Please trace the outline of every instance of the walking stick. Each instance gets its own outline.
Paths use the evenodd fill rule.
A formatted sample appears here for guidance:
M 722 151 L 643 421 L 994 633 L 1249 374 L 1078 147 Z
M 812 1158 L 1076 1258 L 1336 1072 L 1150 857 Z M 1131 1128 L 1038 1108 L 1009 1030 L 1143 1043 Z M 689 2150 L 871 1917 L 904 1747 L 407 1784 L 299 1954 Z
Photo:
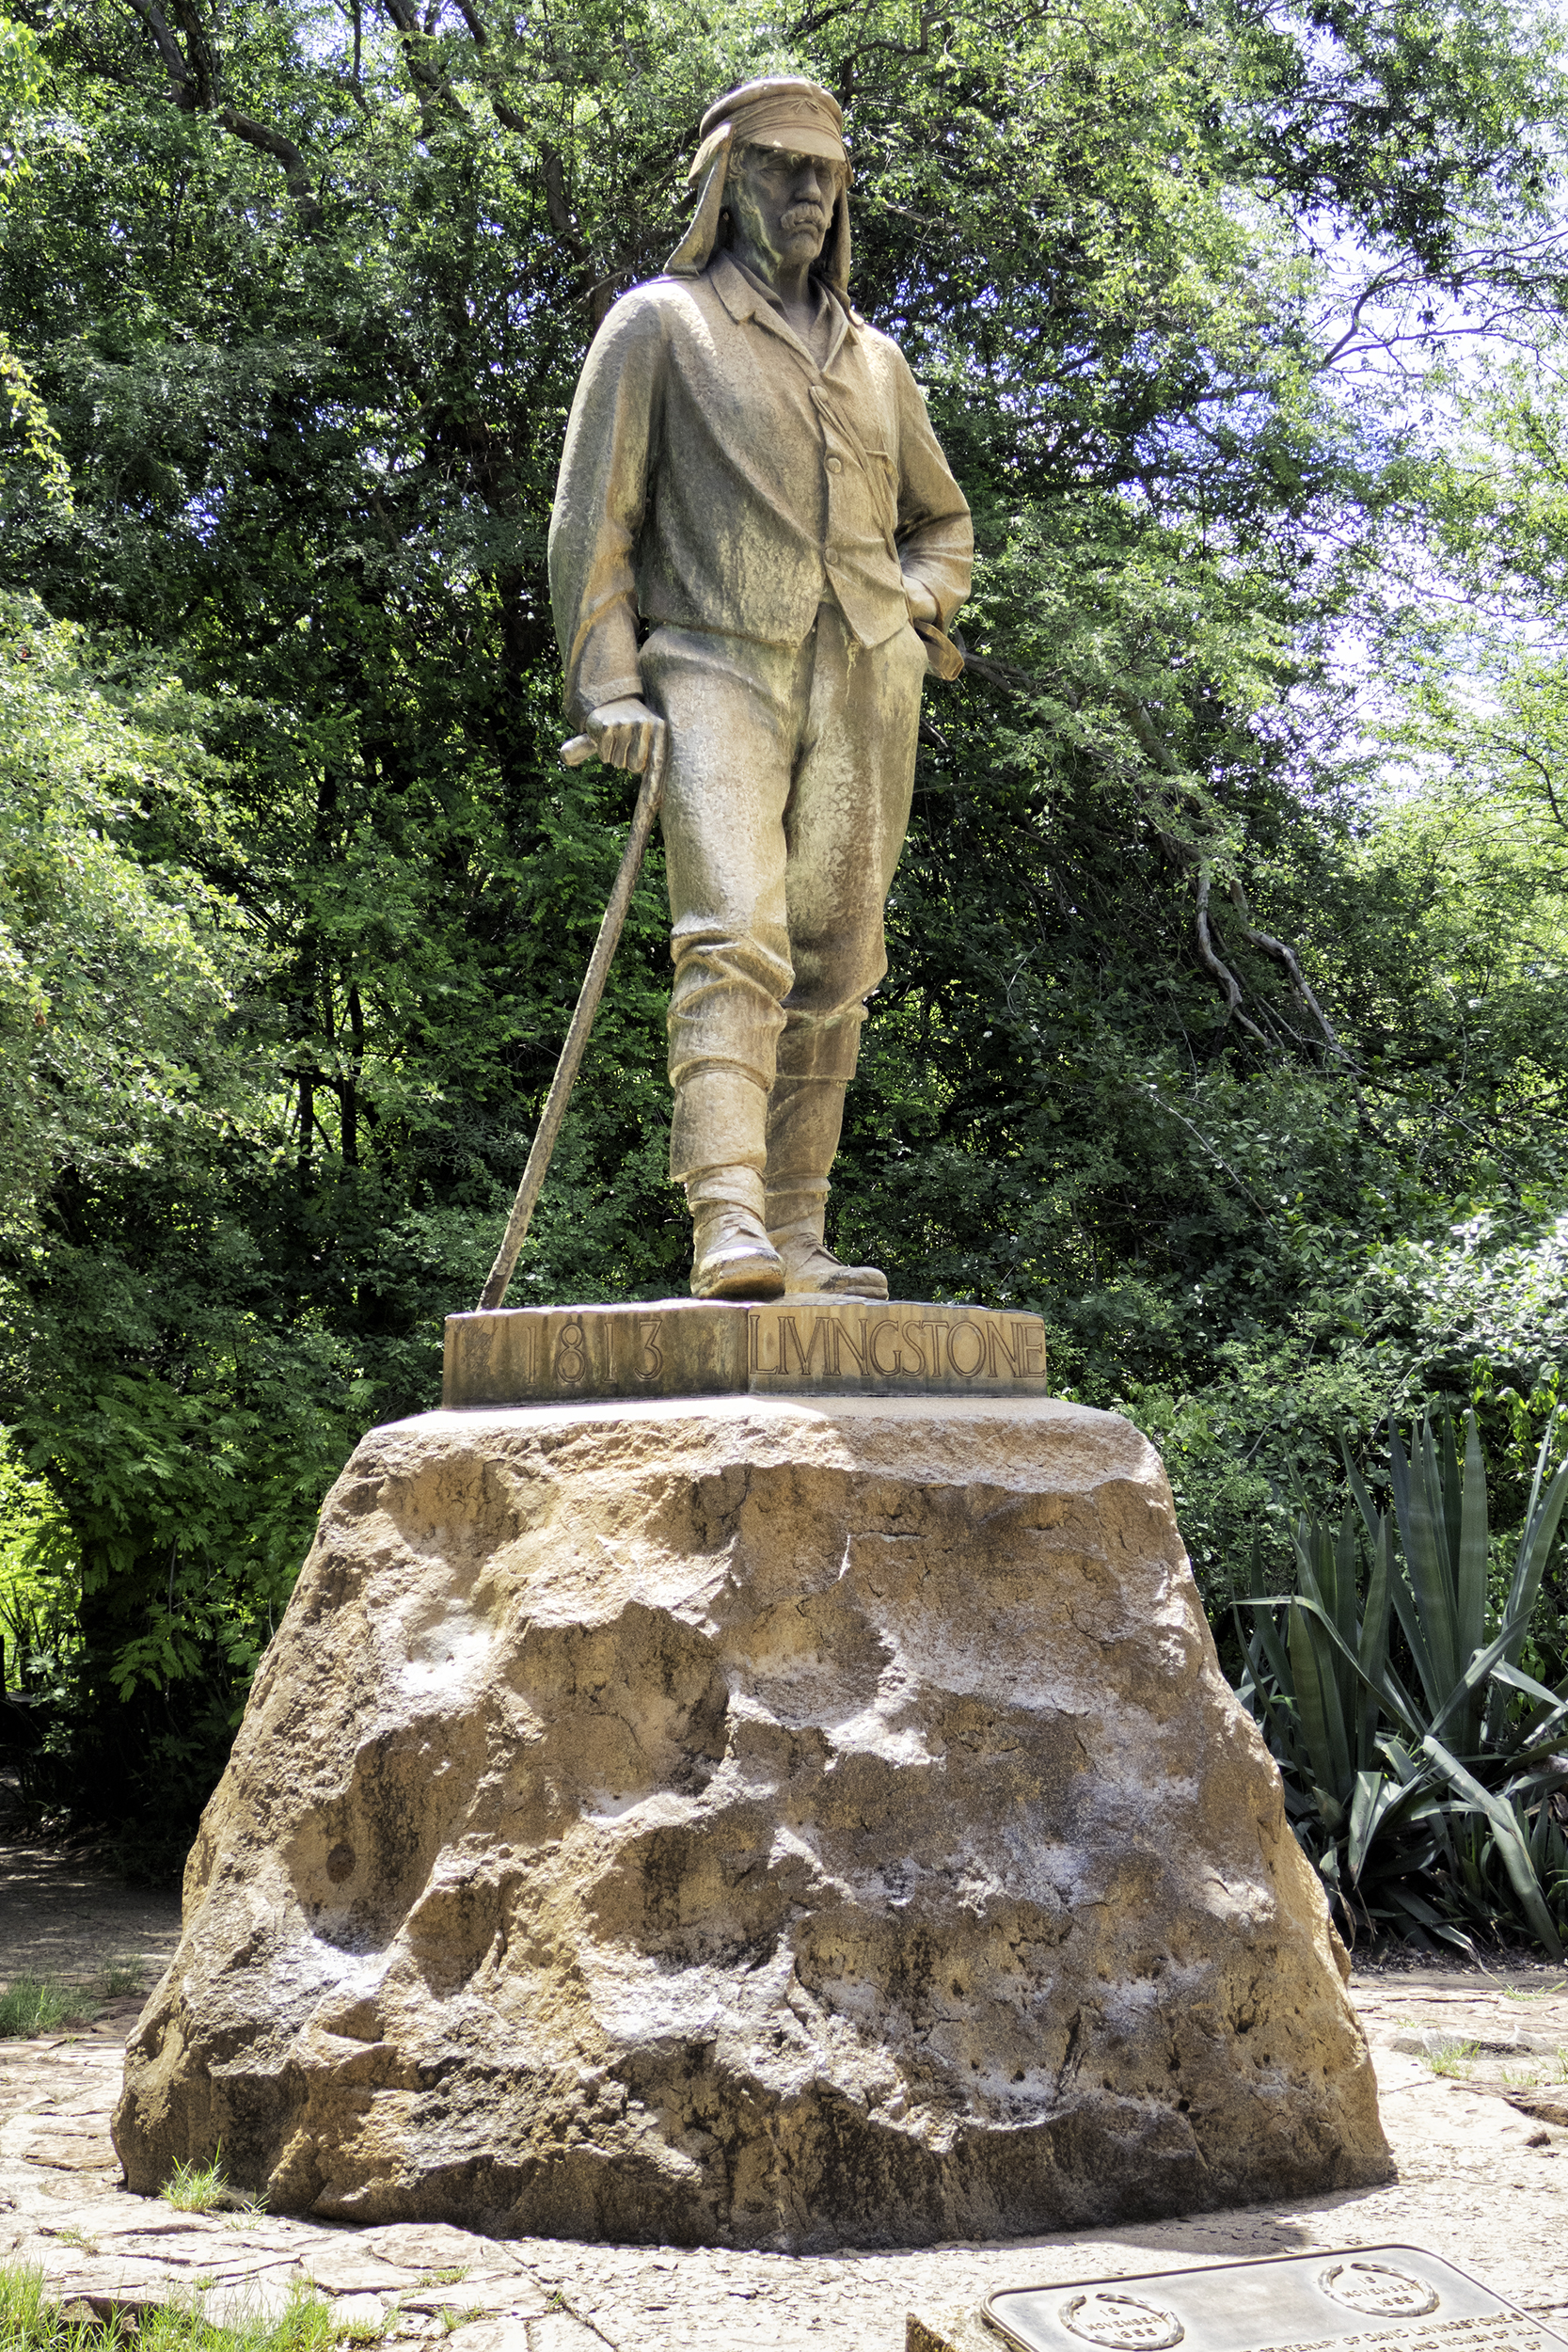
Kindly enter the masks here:
M 479 1301 L 480 1311 L 500 1308 L 543 1185 L 608 977 L 662 794 L 668 759 L 669 725 L 658 727 L 642 780 L 625 851 L 586 972 L 577 1006 L 500 1246 Z M 594 745 L 587 736 L 577 736 L 561 748 L 562 764 L 576 768 L 594 754 Z

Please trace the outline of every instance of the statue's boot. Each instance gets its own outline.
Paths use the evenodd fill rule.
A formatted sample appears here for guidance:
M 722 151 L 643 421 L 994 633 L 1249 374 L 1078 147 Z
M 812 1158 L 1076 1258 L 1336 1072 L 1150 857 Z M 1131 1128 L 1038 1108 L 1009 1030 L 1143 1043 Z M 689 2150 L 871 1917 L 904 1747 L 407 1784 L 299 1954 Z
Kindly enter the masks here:
M 693 1265 L 689 1287 L 693 1297 L 763 1301 L 780 1296 L 786 1287 L 784 1266 L 763 1224 L 763 1183 L 752 1171 L 739 1168 L 708 1169 L 686 1187 L 694 1220 Z
M 784 1268 L 766 1232 L 763 1168 L 767 1146 L 768 1093 L 756 1080 L 736 1065 L 703 1065 L 683 1073 L 677 1083 L 672 1134 L 672 1175 L 684 1185 L 694 1224 L 693 1266 L 689 1288 L 695 1298 L 773 1299 L 784 1291 Z
M 837 1150 L 844 1113 L 845 1080 L 834 1078 L 794 1078 L 777 1077 L 768 1105 L 766 1209 L 767 1237 L 782 1262 L 785 1292 L 886 1299 L 887 1279 L 878 1267 L 844 1265 L 825 1245 L 824 1231 L 830 1171 Z

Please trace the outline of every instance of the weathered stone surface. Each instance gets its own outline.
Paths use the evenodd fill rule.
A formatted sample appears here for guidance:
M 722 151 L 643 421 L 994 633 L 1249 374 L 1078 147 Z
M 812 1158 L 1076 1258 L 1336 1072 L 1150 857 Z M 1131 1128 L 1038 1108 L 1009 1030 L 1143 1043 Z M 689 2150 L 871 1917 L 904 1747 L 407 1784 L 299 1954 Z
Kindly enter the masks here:
M 595 2330 L 569 2312 L 556 2312 L 528 2322 L 527 2331 L 530 2352 L 596 2352 L 603 2340 Z M 478 2352 L 478 2347 L 465 2346 L 462 2352 Z
M 385 2331 L 388 2323 L 389 2304 L 372 2293 L 358 2292 L 346 2294 L 336 2298 L 332 2306 L 332 2317 L 335 2328 L 341 2330 L 351 2339 L 357 2334 L 361 2341 L 376 2342 Z
M 527 2277 L 513 2276 L 503 2279 L 467 2277 L 449 2284 L 405 2285 L 399 2298 L 402 2309 L 409 2312 L 525 2314 L 545 2312 L 548 2308 L 549 2296 Z
M 341 2245 L 312 2250 L 304 2259 L 302 2267 L 313 2285 L 335 2295 L 397 2294 L 410 2286 L 410 2275 L 407 2269 L 376 2260 L 363 2250 L 363 2240 L 356 2237 Z
M 491 2239 L 444 2223 L 397 2224 L 373 2230 L 348 2241 L 384 2263 L 425 2276 L 460 2270 L 465 2277 L 511 2275 L 522 2268 L 515 2255 Z
M 371 1434 L 338 1485 L 188 1867 L 183 1940 L 131 2044 L 115 2137 L 133 2188 L 158 2186 L 178 2158 L 213 2155 L 278 2209 L 381 2221 L 444 2220 L 494 2233 L 761 2246 L 917 2244 L 1300 2195 L 1382 2179 L 1388 2168 L 1365 2043 L 1342 1987 L 1321 1890 L 1286 1827 L 1275 1773 L 1217 1668 L 1156 1455 L 1123 1422 L 1061 1405 L 734 1399 L 431 1415 Z
M 473 2322 L 452 2331 L 444 2339 L 442 2352 L 531 2352 L 528 2327 L 520 2320 L 502 2319 Z
M 84 2136 L 55 2132 L 48 2137 L 38 2139 L 25 2154 L 26 2161 L 57 2169 L 67 2169 L 79 2172 L 110 2172 L 116 2169 L 116 2154 L 106 2133 Z

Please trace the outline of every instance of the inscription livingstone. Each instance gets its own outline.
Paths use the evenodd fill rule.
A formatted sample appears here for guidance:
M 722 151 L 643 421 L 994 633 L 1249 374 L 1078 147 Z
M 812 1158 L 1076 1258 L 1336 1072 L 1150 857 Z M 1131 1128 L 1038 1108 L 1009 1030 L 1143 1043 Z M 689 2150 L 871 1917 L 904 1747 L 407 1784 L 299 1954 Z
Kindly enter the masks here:
M 936 1394 L 1044 1396 L 1048 1391 L 1044 1323 L 1036 1314 L 923 1302 L 879 1302 L 799 1295 L 765 1304 L 675 1299 L 626 1306 L 522 1309 L 454 1314 L 447 1318 L 443 1404 L 447 1408 L 539 1402 L 736 1393 L 904 1396 Z

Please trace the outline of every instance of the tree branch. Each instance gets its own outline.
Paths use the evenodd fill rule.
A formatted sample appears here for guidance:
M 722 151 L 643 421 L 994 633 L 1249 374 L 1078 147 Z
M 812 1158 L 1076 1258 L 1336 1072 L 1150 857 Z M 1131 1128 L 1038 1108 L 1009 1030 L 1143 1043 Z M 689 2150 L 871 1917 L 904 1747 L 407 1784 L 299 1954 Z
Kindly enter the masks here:
M 575 221 L 567 195 L 563 159 L 552 142 L 540 140 L 538 151 L 547 215 L 551 227 L 575 263 L 582 282 L 582 293 L 587 304 L 591 329 L 595 331 L 611 307 L 614 289 L 629 272 L 626 265 L 607 276 L 594 275 L 592 250 Z
M 539 151 L 547 215 L 552 229 L 579 266 L 586 268 L 592 260 L 590 250 L 573 217 L 566 193 L 563 160 L 559 150 L 550 141 L 541 141 Z
M 282 166 L 288 193 L 297 207 L 302 228 L 312 234 L 322 226 L 323 214 L 309 165 L 300 150 L 286 135 L 221 101 L 222 71 L 193 0 L 174 0 L 186 44 L 182 51 L 156 0 L 126 0 L 129 7 L 147 29 L 166 72 L 174 102 L 184 112 L 207 114 L 231 135 Z
M 1289 975 L 1296 1000 L 1317 1023 L 1327 1043 L 1338 1053 L 1345 1052 L 1332 1025 L 1306 979 L 1296 952 L 1286 943 L 1254 926 L 1246 891 L 1239 879 L 1231 882 L 1228 894 L 1240 919 L 1243 934 L 1250 943 L 1280 963 Z
M 1268 1045 L 1269 1041 L 1261 1029 L 1242 1011 L 1243 992 L 1239 981 L 1214 949 L 1208 914 L 1211 887 L 1211 874 L 1207 864 L 1199 864 L 1193 877 L 1196 903 L 1196 929 L 1200 960 L 1218 984 L 1227 1000 L 1227 1020 L 1234 1019 L 1239 1026 L 1261 1044 Z
M 190 72 L 196 87 L 196 104 L 200 111 L 212 113 L 217 110 L 220 94 L 220 70 L 199 15 L 192 0 L 174 0 L 175 13 L 183 36 Z
M 309 166 L 300 150 L 285 135 L 229 105 L 217 110 L 216 118 L 232 135 L 282 165 L 288 192 L 299 209 L 302 226 L 312 231 L 321 227 L 324 215 Z
M 183 56 L 155 0 L 127 0 L 127 4 L 137 16 L 150 33 L 168 77 L 173 97 L 182 110 L 195 111 L 197 103 L 196 91 Z
M 436 108 L 465 121 L 471 119 L 447 81 L 425 55 L 431 39 L 430 28 L 421 25 L 410 0 L 384 0 L 385 10 L 397 32 L 420 111 L 422 123 L 427 132 Z

